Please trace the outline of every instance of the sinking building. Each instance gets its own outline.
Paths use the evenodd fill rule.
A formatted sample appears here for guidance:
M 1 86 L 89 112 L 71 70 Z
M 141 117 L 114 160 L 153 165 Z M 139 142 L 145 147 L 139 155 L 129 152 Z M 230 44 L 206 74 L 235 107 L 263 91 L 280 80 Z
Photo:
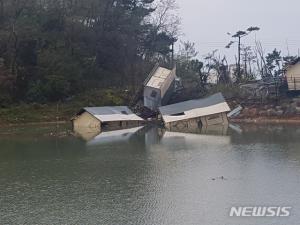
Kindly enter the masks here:
M 176 129 L 174 130 L 196 129 L 198 127 L 203 127 L 215 125 L 227 125 L 228 123 L 227 115 L 226 113 L 230 111 L 230 109 L 223 96 L 220 92 L 216 94 L 211 96 L 203 99 L 193 100 L 188 101 L 166 106 L 160 107 L 159 110 L 165 125 L 168 130 Z
M 154 67 L 154 68 L 144 83 L 144 94 L 143 92 L 144 100 L 144 106 L 154 111 L 158 111 L 158 107 L 165 105 L 169 100 L 171 96 L 175 89 L 176 67 L 172 70 L 167 69 L 162 67 L 159 67 L 158 65 Z
M 143 123 L 144 120 L 135 114 L 126 106 L 118 106 L 114 107 L 94 107 L 84 108 L 78 112 L 76 116 L 72 120 L 74 132 L 79 131 L 79 133 L 85 132 L 86 129 L 90 132 L 100 132 L 104 129 L 120 129 L 139 126 Z

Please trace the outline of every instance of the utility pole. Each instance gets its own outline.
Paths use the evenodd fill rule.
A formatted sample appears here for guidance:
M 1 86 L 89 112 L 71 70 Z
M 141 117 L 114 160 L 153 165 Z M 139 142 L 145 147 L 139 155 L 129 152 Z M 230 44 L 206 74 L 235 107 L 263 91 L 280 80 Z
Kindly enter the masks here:
M 290 52 L 289 47 L 288 39 L 286 39 L 286 44 L 288 55 L 289 56 L 290 56 Z
M 239 81 L 241 80 L 241 36 L 238 36 L 238 63 L 237 68 L 238 66 L 237 71 L 238 82 Z
M 172 69 L 174 66 L 174 42 L 172 42 L 171 50 L 172 54 L 171 58 L 172 56 L 171 62 L 172 66 L 171 64 Z
M 175 65 L 174 52 L 175 51 L 174 46 L 177 41 L 177 38 L 174 37 L 170 40 L 172 41 L 171 44 L 171 68 L 173 69 Z

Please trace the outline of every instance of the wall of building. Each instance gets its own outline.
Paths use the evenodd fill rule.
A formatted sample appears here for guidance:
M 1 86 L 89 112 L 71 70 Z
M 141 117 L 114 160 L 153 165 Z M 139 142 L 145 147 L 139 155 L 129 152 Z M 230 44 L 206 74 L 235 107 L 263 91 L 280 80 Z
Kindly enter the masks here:
M 214 125 L 203 127 L 202 126 L 201 132 L 202 134 L 213 135 L 227 135 L 227 133 L 229 125 L 223 124 L 225 125 L 221 124 L 218 124 L 220 125 Z
M 174 93 L 175 89 L 175 78 L 174 80 L 171 84 L 169 88 L 165 94 L 161 101 L 161 106 L 164 106 L 168 104 L 171 98 Z
M 173 130 L 180 131 L 178 130 L 182 130 L 183 133 L 186 130 L 196 130 L 200 127 L 204 127 L 218 125 L 228 125 L 228 121 L 226 113 L 218 113 L 220 114 L 216 114 L 203 117 L 199 117 L 185 120 L 183 120 L 172 122 L 165 124 L 166 128 L 172 131 Z
M 201 118 L 192 118 L 194 119 L 182 120 L 174 122 L 172 122 L 165 124 L 166 128 L 171 131 L 179 131 L 181 130 L 182 132 L 190 130 L 197 130 L 202 125 L 201 122 Z
M 226 113 L 218 113 L 220 114 L 215 114 L 203 117 L 201 117 L 201 121 L 203 126 L 209 126 L 221 124 L 228 124 L 228 121 Z
M 162 101 L 161 97 L 161 93 L 160 90 L 151 87 L 147 87 L 147 85 L 144 89 L 144 106 L 145 106 L 150 109 L 154 111 L 156 111 L 161 105 L 161 101 Z M 152 92 L 155 91 L 157 93 L 155 97 L 152 96 Z
M 83 128 L 88 128 L 92 130 L 99 131 L 100 133 L 101 129 L 101 122 L 93 116 L 87 112 L 85 112 L 83 113 L 75 119 L 73 121 L 73 127 L 74 129 Z
M 171 72 L 171 73 L 167 78 L 163 84 L 161 88 L 161 95 L 163 99 L 164 97 L 167 93 L 170 88 L 174 89 L 173 90 L 173 92 L 175 87 L 174 87 L 176 75 L 176 68 L 174 68 Z M 173 87 L 170 86 L 173 84 Z
M 143 123 L 139 121 L 112 121 L 110 122 L 106 122 L 102 123 L 102 130 L 114 130 L 118 129 L 131 128 L 139 126 Z
M 300 63 L 298 63 L 288 68 L 286 74 L 288 85 L 289 90 L 300 90 Z

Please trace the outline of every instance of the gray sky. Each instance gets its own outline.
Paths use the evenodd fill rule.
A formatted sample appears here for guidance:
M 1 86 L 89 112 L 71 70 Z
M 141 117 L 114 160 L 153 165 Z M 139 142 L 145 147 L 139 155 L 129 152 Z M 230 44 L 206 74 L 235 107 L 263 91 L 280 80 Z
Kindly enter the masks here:
M 265 50 L 269 52 L 275 48 L 282 50 L 283 54 L 287 54 L 287 42 L 289 49 L 291 55 L 297 55 L 300 47 L 300 11 L 299 13 L 300 4 L 300 0 L 241 0 L 177 0 L 179 7 L 179 13 L 182 20 L 182 31 L 185 35 L 180 39 L 192 41 L 196 43 L 197 49 L 200 57 L 215 49 L 220 49 L 220 54 L 228 56 L 230 62 L 233 63 L 236 50 L 234 45 L 230 51 L 223 47 L 232 39 L 225 33 L 229 32 L 233 33 L 239 30 L 244 30 L 251 26 L 257 26 L 262 29 L 256 34 L 257 39 L 261 41 Z M 249 45 L 254 45 L 255 34 L 253 34 L 245 39 L 245 43 Z

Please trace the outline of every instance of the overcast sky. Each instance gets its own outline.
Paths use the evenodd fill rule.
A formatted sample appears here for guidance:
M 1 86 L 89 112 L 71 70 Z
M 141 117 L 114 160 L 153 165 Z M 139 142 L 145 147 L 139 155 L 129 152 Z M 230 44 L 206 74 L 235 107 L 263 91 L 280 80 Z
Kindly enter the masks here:
M 236 48 L 228 50 L 223 47 L 230 41 L 230 37 L 225 33 L 229 32 L 233 33 L 239 30 L 244 30 L 251 26 L 257 26 L 262 29 L 256 35 L 258 40 L 261 40 L 263 46 L 268 52 L 275 48 L 280 49 L 286 55 L 289 47 L 290 54 L 297 55 L 300 47 L 300 11 L 299 13 L 300 4 L 300 0 L 240 0 L 177 0 L 179 7 L 179 13 L 182 20 L 182 31 L 185 35 L 180 39 L 192 41 L 196 43 L 200 57 L 213 50 L 218 48 L 221 55 L 226 54 L 231 62 L 234 63 L 234 56 Z M 248 45 L 254 45 L 255 34 L 251 34 L 245 41 Z

